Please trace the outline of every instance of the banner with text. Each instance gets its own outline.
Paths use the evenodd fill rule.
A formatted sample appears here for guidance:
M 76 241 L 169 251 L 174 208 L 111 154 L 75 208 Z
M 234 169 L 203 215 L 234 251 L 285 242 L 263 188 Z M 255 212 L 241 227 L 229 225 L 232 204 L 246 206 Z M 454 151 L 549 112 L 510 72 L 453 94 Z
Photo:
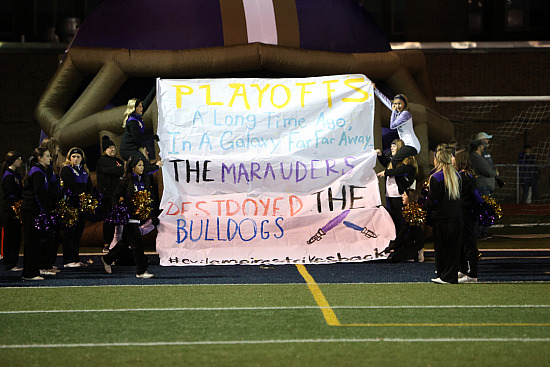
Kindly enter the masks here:
M 365 261 L 379 257 L 378 251 L 384 249 L 395 236 L 393 221 L 381 204 L 377 177 L 374 172 L 376 157 L 373 134 L 374 103 L 372 83 L 363 75 L 339 75 L 323 77 L 286 79 L 227 79 L 157 80 L 157 96 L 159 119 L 160 154 L 164 162 L 163 173 L 164 189 L 161 204 L 162 212 L 156 246 L 161 265 L 303 264 Z

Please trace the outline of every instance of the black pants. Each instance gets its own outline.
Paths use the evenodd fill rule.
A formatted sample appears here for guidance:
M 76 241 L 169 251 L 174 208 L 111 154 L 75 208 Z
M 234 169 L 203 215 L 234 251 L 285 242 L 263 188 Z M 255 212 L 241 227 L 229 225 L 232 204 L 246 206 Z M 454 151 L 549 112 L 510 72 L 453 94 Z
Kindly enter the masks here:
M 38 216 L 37 213 L 26 211 L 22 211 L 23 232 L 24 242 L 24 254 L 23 265 L 24 269 L 22 273 L 22 277 L 27 278 L 32 278 L 40 275 L 39 268 L 41 252 L 40 249 L 40 242 L 44 232 L 38 230 L 35 226 L 35 220 Z
M 386 197 L 386 207 L 389 213 L 392 218 L 396 231 L 396 236 L 400 232 L 403 219 L 402 209 L 403 207 L 402 201 L 402 197 Z
M 478 278 L 478 255 L 479 253 L 476 242 L 475 221 L 473 214 L 463 216 L 464 227 L 463 225 L 463 234 L 461 250 L 460 265 L 460 270 L 462 273 L 474 278 Z
M 86 214 L 80 214 L 78 220 L 74 226 L 65 231 L 62 242 L 63 248 L 63 263 L 66 264 L 74 262 L 80 262 L 79 251 L 80 244 L 86 222 Z
M 7 271 L 18 265 L 20 247 L 22 238 L 21 227 L 21 222 L 15 218 L 15 214 L 11 209 L 7 212 L 2 212 L 1 214 L 2 224 L 4 232 L 3 241 L 3 255 L 4 267 Z
M 40 269 L 52 269 L 55 264 L 57 257 L 57 253 L 59 248 L 60 238 L 60 231 L 56 230 L 55 232 L 44 232 L 41 238 L 41 250 Z
M 122 240 L 115 245 L 103 258 L 107 264 L 111 264 L 118 259 L 122 252 L 129 244 L 132 248 L 136 265 L 136 274 L 142 274 L 148 269 L 148 260 L 144 253 L 143 242 L 139 223 L 127 223 L 123 228 Z
M 113 241 L 116 225 L 110 222 L 105 220 L 103 224 L 103 244 L 109 244 Z M 111 199 L 106 197 L 104 194 L 102 205 L 102 210 L 103 218 L 107 217 L 112 209 Z
M 408 146 L 404 146 L 399 150 L 398 150 L 396 154 L 391 158 L 392 168 L 396 168 L 400 162 L 401 162 L 406 158 L 410 156 L 414 156 L 418 154 L 418 152 L 414 147 Z
M 460 262 L 460 257 L 462 242 L 463 220 L 462 216 L 450 218 L 436 218 L 432 219 L 434 247 L 437 276 L 447 283 L 458 283 L 458 274 Z

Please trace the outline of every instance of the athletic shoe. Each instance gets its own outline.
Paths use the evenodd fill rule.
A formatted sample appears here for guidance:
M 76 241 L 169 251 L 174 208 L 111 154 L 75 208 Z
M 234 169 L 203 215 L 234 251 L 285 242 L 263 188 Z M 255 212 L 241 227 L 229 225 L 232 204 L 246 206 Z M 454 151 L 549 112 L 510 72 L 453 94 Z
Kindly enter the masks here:
M 466 275 L 458 279 L 458 283 L 462 284 L 465 283 L 476 283 L 478 282 L 478 278 L 473 278 Z
M 110 245 L 108 244 L 106 244 L 103 249 L 102 251 L 105 253 L 108 253 L 109 251 L 109 249 Z
M 16 266 L 12 268 L 8 271 L 16 272 L 24 270 L 23 269 L 22 267 L 18 267 Z
M 459 271 L 458 273 L 458 277 L 459 279 L 466 276 L 468 275 Z
M 64 263 L 64 267 L 67 268 L 76 268 L 81 266 L 81 263 L 79 262 L 73 262 L 65 264 Z
M 439 278 L 433 278 L 430 280 L 434 283 L 441 284 L 451 284 L 447 282 L 442 280 L 442 279 L 438 277 Z
M 141 274 L 136 274 L 136 276 L 137 278 L 148 279 L 152 278 L 154 275 L 146 271 L 147 272 L 145 272 Z
M 40 276 L 36 276 L 31 278 L 26 277 L 22 277 L 23 280 L 35 281 L 36 280 L 44 280 L 44 278 Z
M 40 269 L 40 275 L 56 275 L 57 273 L 52 269 Z
M 112 270 L 111 265 L 106 263 L 103 256 L 102 255 L 101 259 L 104 266 L 104 268 L 106 272 L 106 273 L 111 274 L 112 272 Z

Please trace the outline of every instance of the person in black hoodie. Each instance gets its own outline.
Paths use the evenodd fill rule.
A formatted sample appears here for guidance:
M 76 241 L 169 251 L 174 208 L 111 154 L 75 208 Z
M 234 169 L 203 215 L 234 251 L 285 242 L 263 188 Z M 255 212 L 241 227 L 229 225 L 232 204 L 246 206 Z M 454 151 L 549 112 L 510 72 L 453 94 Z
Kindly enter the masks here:
M 60 172 L 60 176 L 63 183 L 63 191 L 65 195 L 71 194 L 78 197 L 81 193 L 91 194 L 93 190 L 93 186 L 88 169 L 86 165 L 84 152 L 80 148 L 74 147 L 69 150 L 66 160 Z M 63 246 L 63 259 L 64 267 L 73 268 L 85 266 L 80 260 L 79 253 L 80 242 L 86 223 L 86 214 L 80 211 L 78 219 L 73 227 L 67 229 L 64 234 L 62 242 Z
M 379 162 L 387 169 L 378 173 L 377 176 L 386 178 L 386 207 L 392 218 L 396 229 L 396 233 L 400 232 L 402 221 L 403 221 L 402 210 L 403 205 L 402 200 L 402 196 L 415 180 L 418 169 L 416 161 L 414 157 L 407 157 L 398 163 L 396 167 L 393 166 L 392 157 L 400 150 L 404 147 L 404 142 L 400 139 L 394 139 L 391 144 L 391 156 L 383 155 L 379 149 L 376 150 Z
M 122 180 L 115 191 L 112 198 L 113 203 L 117 203 L 125 202 L 129 210 L 130 216 L 129 222 L 123 226 L 123 230 L 122 241 L 118 242 L 108 253 L 101 258 L 106 272 L 110 274 L 112 271 L 111 264 L 117 260 L 122 252 L 129 243 L 132 248 L 136 265 L 136 278 L 148 279 L 154 276 L 147 271 L 148 265 L 148 260 L 144 253 L 143 245 L 143 241 L 140 229 L 140 221 L 145 222 L 148 218 L 140 217 L 137 213 L 138 208 L 132 202 L 138 192 L 146 191 L 150 191 L 151 188 L 148 180 L 143 180 L 144 166 L 143 159 L 139 156 L 131 156 L 126 163 L 125 172 Z M 157 225 L 159 220 L 155 218 Z
M 4 233 L 2 242 L 4 266 L 6 271 L 21 271 L 22 269 L 17 264 L 19 257 L 20 246 L 22 237 L 21 232 L 21 222 L 19 218 L 16 218 L 16 214 L 13 208 L 14 204 L 22 199 L 22 180 L 21 175 L 16 170 L 22 166 L 22 161 L 21 154 L 15 151 L 11 151 L 6 154 L 6 159 L 2 167 L 2 201 L 0 211 Z
M 42 214 L 48 214 L 54 209 L 55 199 L 49 196 L 49 179 L 46 167 L 51 163 L 51 157 L 49 151 L 44 148 L 36 148 L 33 153 L 32 162 L 33 164 L 24 181 L 23 196 L 23 202 L 21 211 L 23 227 L 24 247 L 24 268 L 22 274 L 23 280 L 43 280 L 44 278 L 40 276 L 40 260 L 41 252 L 40 245 L 43 235 L 43 231 L 36 226 L 35 220 Z
M 103 196 L 102 203 L 103 214 L 107 215 L 113 205 L 111 199 L 124 173 L 124 163 L 120 158 L 116 157 L 116 144 L 107 136 L 103 136 L 101 143 L 102 154 L 97 163 L 96 169 L 98 189 Z M 115 225 L 108 221 L 104 221 L 103 228 L 103 241 L 104 245 L 103 252 L 108 252 L 110 244 L 113 241 L 115 229 Z

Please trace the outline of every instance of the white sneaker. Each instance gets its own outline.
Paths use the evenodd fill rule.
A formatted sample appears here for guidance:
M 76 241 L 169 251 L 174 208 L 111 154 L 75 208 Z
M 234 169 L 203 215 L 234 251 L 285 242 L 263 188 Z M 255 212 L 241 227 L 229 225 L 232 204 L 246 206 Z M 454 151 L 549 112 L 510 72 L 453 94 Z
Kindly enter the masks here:
M 438 277 L 439 278 L 432 278 L 431 281 L 438 284 L 451 284 L 447 282 L 442 280 L 442 279 Z
M 112 270 L 111 265 L 106 263 L 102 255 L 101 258 L 101 259 L 104 266 L 104 268 L 106 272 L 106 273 L 111 274 L 112 272 Z
M 79 262 L 70 262 L 72 263 L 68 263 L 63 266 L 66 268 L 76 268 L 81 266 L 81 263 Z
M 458 273 L 458 277 L 459 279 L 463 277 L 467 276 L 467 275 L 459 271 Z
M 476 283 L 478 282 L 478 278 L 473 278 L 466 275 L 464 275 L 464 276 L 458 279 L 458 283 L 462 284 L 465 283 Z
M 31 278 L 23 277 L 21 278 L 24 280 L 34 281 L 37 280 L 44 280 L 44 278 L 40 276 L 36 276 Z
M 145 279 L 149 279 L 155 276 L 153 275 L 155 274 L 148 273 L 150 272 L 145 271 L 144 273 L 140 274 L 136 274 L 136 277 L 139 278 Z
M 55 275 L 58 273 L 56 272 L 52 269 L 40 269 L 40 275 Z
M 10 271 L 15 272 L 21 271 L 24 269 L 21 267 L 16 266 L 12 268 L 11 267 Z
M 424 249 L 420 249 L 418 252 L 418 262 L 424 262 Z

